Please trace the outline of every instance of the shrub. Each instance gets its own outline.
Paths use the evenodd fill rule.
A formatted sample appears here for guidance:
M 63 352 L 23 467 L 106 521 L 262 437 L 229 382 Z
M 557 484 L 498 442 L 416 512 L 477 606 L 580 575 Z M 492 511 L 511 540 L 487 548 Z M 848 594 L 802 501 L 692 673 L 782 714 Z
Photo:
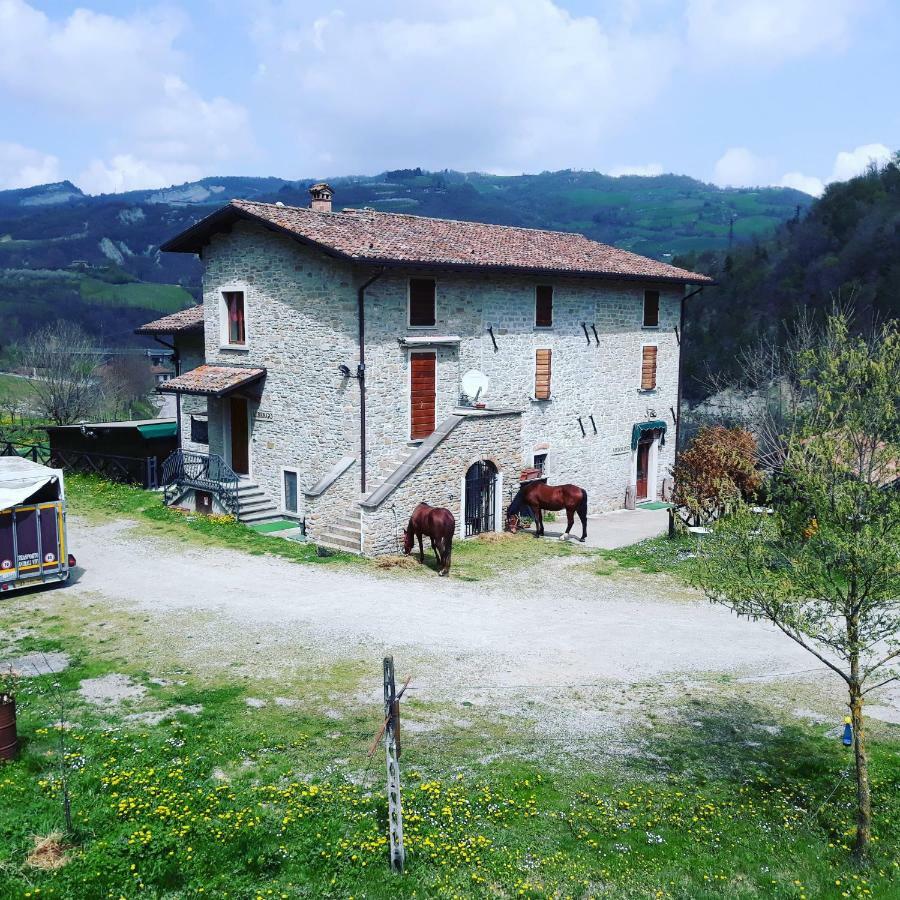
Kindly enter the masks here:
M 690 524 L 700 525 L 716 519 L 735 501 L 741 499 L 748 501 L 754 498 L 762 483 L 762 473 L 758 470 L 757 447 L 754 436 L 744 429 L 714 426 L 701 430 L 679 457 L 673 473 L 675 483 L 673 497 L 674 503 L 682 512 L 682 517 Z

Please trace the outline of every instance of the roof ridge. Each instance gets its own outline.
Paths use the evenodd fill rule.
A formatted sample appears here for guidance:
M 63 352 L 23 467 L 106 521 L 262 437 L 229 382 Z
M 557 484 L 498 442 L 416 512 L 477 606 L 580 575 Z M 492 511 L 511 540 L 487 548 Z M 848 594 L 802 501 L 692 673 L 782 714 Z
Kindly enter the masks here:
M 379 210 L 371 207 L 351 208 L 326 213 L 305 207 L 274 203 L 264 201 L 246 200 L 242 198 L 234 198 L 231 202 L 237 202 L 297 211 L 319 215 L 344 216 L 342 215 L 354 216 L 363 212 L 386 217 L 432 221 L 519 231 L 526 231 L 545 234 L 574 236 L 598 245 L 623 252 L 630 252 L 585 236 L 581 232 L 573 231 L 496 223 L 433 216 L 429 216 Z

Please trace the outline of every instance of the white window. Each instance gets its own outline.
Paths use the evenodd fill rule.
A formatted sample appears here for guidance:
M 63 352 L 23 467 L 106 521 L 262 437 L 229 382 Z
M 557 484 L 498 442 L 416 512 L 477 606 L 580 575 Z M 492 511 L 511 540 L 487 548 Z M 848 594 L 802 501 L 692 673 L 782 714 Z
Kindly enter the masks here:
M 246 297 L 245 291 L 239 287 L 225 287 L 220 290 L 220 347 L 228 349 L 247 349 L 247 330 Z

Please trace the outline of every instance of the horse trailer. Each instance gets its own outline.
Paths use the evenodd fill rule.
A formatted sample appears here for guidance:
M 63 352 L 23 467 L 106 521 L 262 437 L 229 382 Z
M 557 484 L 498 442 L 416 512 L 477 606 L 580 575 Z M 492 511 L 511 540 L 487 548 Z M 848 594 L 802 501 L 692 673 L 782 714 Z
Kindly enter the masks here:
M 76 559 L 68 552 L 66 526 L 66 509 L 63 474 L 61 470 L 49 468 L 18 456 L 0 457 L 0 595 L 16 590 L 67 581 Z

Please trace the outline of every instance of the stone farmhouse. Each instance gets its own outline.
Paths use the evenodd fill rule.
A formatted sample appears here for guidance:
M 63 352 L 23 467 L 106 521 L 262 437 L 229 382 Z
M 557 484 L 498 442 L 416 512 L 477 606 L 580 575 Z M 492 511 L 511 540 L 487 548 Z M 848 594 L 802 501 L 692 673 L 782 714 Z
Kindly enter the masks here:
M 138 331 L 172 343 L 179 373 L 158 387 L 179 397 L 180 445 L 165 466 L 167 501 L 207 511 L 230 511 L 249 523 L 289 517 L 305 523 L 307 536 L 317 543 L 369 555 L 396 551 L 401 528 L 418 501 L 448 507 L 456 517 L 459 538 L 503 528 L 503 513 L 525 473 L 586 488 L 591 514 L 659 498 L 669 490 L 679 396 L 679 336 L 685 298 L 712 279 L 589 240 L 581 235 L 356 209 L 332 210 L 332 189 L 322 182 L 312 188 L 310 208 L 234 200 L 163 245 L 163 251 L 198 254 L 203 263 L 202 305 L 148 324 Z

